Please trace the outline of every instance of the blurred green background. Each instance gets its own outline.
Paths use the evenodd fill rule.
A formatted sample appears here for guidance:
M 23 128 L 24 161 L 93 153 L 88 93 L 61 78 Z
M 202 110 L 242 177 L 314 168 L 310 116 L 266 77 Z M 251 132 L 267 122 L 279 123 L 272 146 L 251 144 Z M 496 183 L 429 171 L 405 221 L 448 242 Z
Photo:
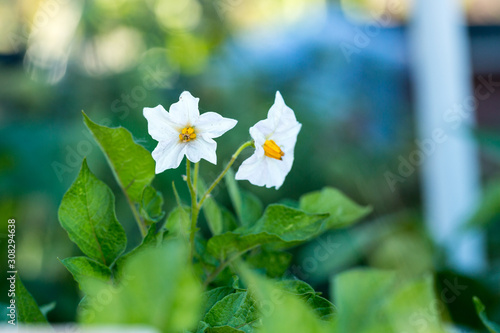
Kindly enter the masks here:
M 481 147 L 481 167 L 486 199 L 472 221 L 486 232 L 488 254 L 486 271 L 473 277 L 462 276 L 446 265 L 442 251 L 432 242 L 423 225 L 418 172 L 397 185 L 394 192 L 387 183 L 384 173 L 398 168 L 398 156 L 407 156 L 415 148 L 413 115 L 412 80 L 408 66 L 411 56 L 407 46 L 407 19 L 411 12 L 411 2 L 402 1 L 401 12 L 365 47 L 348 58 L 340 46 L 373 18 L 370 13 L 384 13 L 388 1 L 264 0 L 251 1 L 245 0 L 103 0 L 83 1 L 61 0 L 0 0 L 0 205 L 1 209 L 0 258 L 6 258 L 5 231 L 8 218 L 16 218 L 17 267 L 26 285 L 41 305 L 56 301 L 56 309 L 48 314 L 51 322 L 73 321 L 79 297 L 77 285 L 58 259 L 80 254 L 58 223 L 57 210 L 62 196 L 77 175 L 83 157 L 87 156 L 90 168 L 114 190 L 119 219 L 127 231 L 130 247 L 136 246 L 140 236 L 125 199 L 116 184 L 102 154 L 82 122 L 81 109 L 98 123 L 129 128 L 137 141 L 151 151 L 156 145 L 148 134 L 142 108 L 161 104 L 167 109 L 185 89 L 200 98 L 200 112 L 214 111 L 239 121 L 235 129 L 218 139 L 218 167 L 202 162 L 201 171 L 205 179 L 212 180 L 240 143 L 249 138 L 248 128 L 265 117 L 274 100 L 275 91 L 279 90 L 303 126 L 297 142 L 294 167 L 280 190 L 258 188 L 241 181 L 241 186 L 255 193 L 267 204 L 285 199 L 297 200 L 301 194 L 328 186 L 337 187 L 361 204 L 373 205 L 375 211 L 368 220 L 358 226 L 326 235 L 322 240 L 334 244 L 333 254 L 325 260 L 311 260 L 319 243 L 308 244 L 297 248 L 291 272 L 327 294 L 331 276 L 350 267 L 367 265 L 383 268 L 399 268 L 412 275 L 428 270 L 436 271 L 437 295 L 456 279 L 467 288 L 448 304 L 449 316 L 464 328 L 480 328 L 471 300 L 473 294 L 483 300 L 492 319 L 500 320 L 500 194 L 499 169 L 500 145 L 498 103 L 500 96 L 498 92 L 477 107 L 478 141 Z M 474 75 L 491 74 L 498 80 L 500 76 L 500 59 L 485 63 L 482 59 L 498 51 L 500 43 L 500 7 L 495 1 L 475 0 L 466 3 Z M 181 185 L 182 167 L 159 174 L 154 185 L 163 192 L 167 212 L 176 205 L 169 185 L 175 180 L 185 199 L 188 191 Z M 219 201 L 230 207 L 225 188 L 220 187 L 216 194 Z M 0 302 L 7 301 L 6 292 L 1 292 Z M 2 277 L 0 288 L 5 291 L 7 286 Z

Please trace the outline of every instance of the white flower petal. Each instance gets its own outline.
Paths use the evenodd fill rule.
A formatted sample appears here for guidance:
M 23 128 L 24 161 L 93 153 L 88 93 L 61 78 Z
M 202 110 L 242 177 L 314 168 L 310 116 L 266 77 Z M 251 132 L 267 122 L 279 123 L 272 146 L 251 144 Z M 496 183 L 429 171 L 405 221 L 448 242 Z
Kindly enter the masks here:
M 237 123 L 237 121 L 229 118 L 225 118 L 218 114 L 214 112 L 206 112 L 199 117 L 195 124 L 193 124 L 196 130 L 196 133 L 203 133 L 207 137 L 212 138 L 216 138 L 222 135 L 226 132 L 234 127 Z
M 277 90 L 274 104 L 271 107 L 268 113 L 268 119 L 272 121 L 275 129 L 279 127 L 287 127 L 296 123 L 297 121 L 293 110 L 286 105 L 279 91 Z
M 278 190 L 282 185 L 287 175 L 291 170 L 294 158 L 294 149 L 297 137 L 302 125 L 298 123 L 292 109 L 285 105 L 284 101 L 279 92 L 277 92 L 275 102 L 268 112 L 268 118 L 260 121 L 250 129 L 250 133 L 254 141 L 256 148 L 255 153 L 249 158 L 243 162 L 236 174 L 236 179 L 241 180 L 245 179 L 258 186 L 274 187 Z M 272 140 L 281 150 L 284 154 L 281 159 L 278 159 L 266 156 L 263 146 L 267 140 Z
M 266 166 L 266 170 L 265 174 L 267 175 L 267 179 L 265 185 L 268 188 L 275 187 L 277 191 L 283 184 L 287 174 L 288 174 L 289 170 L 283 161 L 278 160 L 270 158 L 266 158 L 265 161 Z
M 173 169 L 177 168 L 180 164 L 184 156 L 186 148 L 186 145 L 178 140 L 172 140 L 168 141 L 160 141 L 159 143 L 152 153 L 152 157 L 156 162 L 155 173 L 158 174 L 168 169 Z
M 186 155 L 189 160 L 194 163 L 198 163 L 202 158 L 213 164 L 217 164 L 217 160 L 216 153 L 217 143 L 213 140 L 209 138 L 207 139 L 200 135 L 195 139 L 186 144 Z
M 192 96 L 190 92 L 185 91 L 180 95 L 179 102 L 172 104 L 169 110 L 170 115 L 175 122 L 181 124 L 185 127 L 192 126 L 198 119 L 199 115 L 199 111 L 198 107 L 199 99 Z
M 265 173 L 263 172 L 265 168 L 265 161 L 264 152 L 261 147 L 255 147 L 257 148 L 254 153 L 247 159 L 242 163 L 235 175 L 235 180 L 248 180 L 253 184 L 259 186 L 264 186 L 266 182 Z
M 148 131 L 152 138 L 158 141 L 172 138 L 173 135 L 178 135 L 175 124 L 170 121 L 168 112 L 160 104 L 154 108 L 147 108 L 147 107 L 143 109 L 143 116 L 147 119 L 148 125 Z
M 253 126 L 251 127 L 249 131 L 252 138 L 255 142 L 256 147 L 257 146 L 261 146 L 264 144 L 268 137 L 270 137 L 273 133 L 274 129 L 270 120 L 266 119 L 258 122 Z
M 272 135 L 267 138 L 276 142 L 283 150 L 286 154 L 289 150 L 293 152 L 296 142 L 299 131 L 300 132 L 302 125 L 297 122 L 294 125 L 290 125 L 286 130 L 281 128 L 275 131 Z M 281 145 L 277 143 L 286 143 L 286 145 Z
M 200 116 L 198 106 L 199 99 L 192 96 L 189 92 L 185 91 L 180 95 L 179 102 L 172 104 L 169 113 L 160 105 L 155 108 L 144 108 L 144 115 L 148 121 L 148 130 L 151 136 L 159 142 L 152 155 L 156 162 L 156 174 L 168 169 L 178 168 L 185 154 L 191 162 L 198 163 L 202 158 L 216 165 L 217 161 L 216 151 L 217 143 L 212 139 L 220 136 L 236 125 L 237 121 L 229 118 L 224 118 L 216 113 L 210 112 Z M 188 142 L 183 142 L 178 138 L 182 130 L 188 127 L 193 127 L 197 136 Z

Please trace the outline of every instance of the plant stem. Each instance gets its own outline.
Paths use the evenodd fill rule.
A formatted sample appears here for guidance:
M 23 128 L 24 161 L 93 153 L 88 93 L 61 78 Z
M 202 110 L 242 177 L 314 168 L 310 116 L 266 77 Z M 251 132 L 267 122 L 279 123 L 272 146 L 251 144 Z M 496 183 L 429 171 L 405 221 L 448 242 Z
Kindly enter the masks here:
M 204 290 L 218 275 L 219 274 L 228 266 L 230 262 L 229 259 L 226 261 L 221 263 L 207 278 L 204 282 L 203 285 Z
M 203 195 L 200 200 L 198 204 L 198 209 L 200 209 L 201 208 L 203 203 L 209 194 L 222 179 L 227 172 L 235 161 L 236 159 L 243 150 L 248 147 L 253 145 L 254 144 L 253 140 L 246 142 L 240 146 L 234 154 L 233 154 L 231 159 L 224 170 L 222 172 L 214 181 L 208 189 Z
M 198 182 L 199 166 L 200 162 L 194 164 L 194 172 L 193 183 L 193 187 L 197 194 L 198 190 L 197 184 Z
M 172 187 L 174 195 L 176 199 L 176 202 L 179 208 L 182 208 L 182 203 L 180 197 L 176 188 L 175 183 L 176 182 L 172 181 Z
M 203 288 L 206 288 L 223 270 L 236 259 L 244 254 L 249 251 L 260 245 L 257 245 L 253 247 L 238 253 L 234 255 L 222 262 L 221 263 L 207 278 L 204 282 L 203 284 Z
M 219 183 L 230 168 L 236 159 L 243 150 L 248 147 L 254 145 L 253 141 L 248 141 L 241 145 L 233 155 L 227 166 L 211 185 L 201 198 L 199 202 L 197 200 L 197 188 L 199 168 L 199 163 L 195 163 L 194 172 L 194 179 L 192 179 L 191 174 L 191 162 L 186 158 L 186 174 L 187 182 L 189 190 L 191 197 L 191 218 L 190 241 L 191 248 L 190 253 L 190 259 L 192 260 L 194 256 L 195 250 L 195 237 L 197 221 L 198 215 L 203 203 L 207 197 L 215 187 Z
M 196 189 L 193 187 L 191 175 L 191 162 L 186 158 L 186 170 L 187 182 L 189 190 L 191 197 L 191 220 L 190 239 L 190 243 L 191 247 L 190 252 L 190 259 L 191 262 L 194 256 L 195 249 L 195 245 L 194 238 L 195 240 L 196 227 L 199 209 L 196 196 Z

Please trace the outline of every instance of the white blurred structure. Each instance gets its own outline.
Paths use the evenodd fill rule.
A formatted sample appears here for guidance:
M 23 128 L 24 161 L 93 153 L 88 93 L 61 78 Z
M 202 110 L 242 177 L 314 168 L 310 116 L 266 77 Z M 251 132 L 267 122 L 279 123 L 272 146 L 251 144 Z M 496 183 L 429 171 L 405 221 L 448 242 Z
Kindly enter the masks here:
M 467 31 L 460 1 L 452 0 L 420 0 L 415 2 L 413 17 L 410 26 L 410 37 L 413 71 L 417 109 L 416 116 L 419 140 L 433 140 L 435 144 L 434 149 L 425 154 L 422 167 L 423 200 L 428 228 L 435 241 L 444 248 L 450 265 L 457 270 L 467 274 L 475 274 L 480 272 L 486 267 L 483 235 L 479 232 L 463 230 L 464 223 L 474 210 L 479 196 L 480 180 L 477 151 L 471 136 L 471 128 L 474 124 L 475 100 L 471 85 L 472 78 L 469 62 Z M 439 141 L 433 138 L 439 132 Z

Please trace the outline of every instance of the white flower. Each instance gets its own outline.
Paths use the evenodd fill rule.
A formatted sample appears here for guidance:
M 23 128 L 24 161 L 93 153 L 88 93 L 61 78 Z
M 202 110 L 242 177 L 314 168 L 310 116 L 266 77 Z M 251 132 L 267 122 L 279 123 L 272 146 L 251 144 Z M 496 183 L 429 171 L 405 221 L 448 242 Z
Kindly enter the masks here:
M 294 114 L 293 110 L 286 106 L 284 101 L 280 93 L 276 91 L 276 96 L 274 104 L 269 110 L 267 119 L 260 121 L 249 129 L 255 145 L 255 151 L 253 155 L 243 162 L 235 176 L 236 180 L 248 180 L 253 184 L 259 186 L 274 187 L 279 190 L 292 166 L 294 158 L 294 149 L 297 137 L 302 125 L 298 123 Z
M 216 152 L 217 144 L 213 139 L 219 137 L 236 125 L 237 121 L 229 118 L 225 118 L 214 112 L 207 112 L 200 115 L 198 107 L 199 98 L 193 97 L 189 92 L 185 91 L 180 95 L 179 102 L 172 104 L 168 112 L 160 105 L 154 108 L 144 108 L 143 113 L 148 122 L 148 131 L 152 138 L 159 142 L 157 146 L 152 153 L 152 156 L 156 162 L 156 166 L 155 173 L 160 173 L 167 169 L 177 168 L 185 155 L 191 162 L 196 163 L 202 158 L 214 164 L 217 162 Z

